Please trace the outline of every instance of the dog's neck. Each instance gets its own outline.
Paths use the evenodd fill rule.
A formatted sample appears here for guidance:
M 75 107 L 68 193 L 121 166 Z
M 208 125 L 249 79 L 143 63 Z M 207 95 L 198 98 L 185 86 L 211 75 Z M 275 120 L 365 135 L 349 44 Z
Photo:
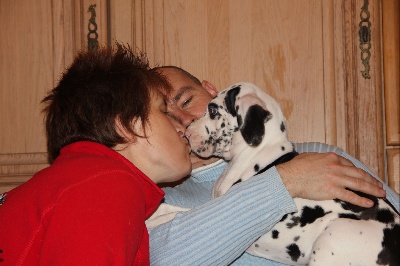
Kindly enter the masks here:
M 265 167 L 268 165 L 272 164 L 280 158 L 286 154 L 290 153 L 294 151 L 294 147 L 292 143 L 285 138 L 280 139 L 274 143 L 266 138 L 263 143 L 256 147 L 248 146 L 250 145 L 245 144 L 245 147 L 239 147 L 239 145 L 236 145 L 231 154 L 233 156 L 231 161 L 238 161 L 238 160 L 242 162 L 250 160 L 255 161 L 260 160 L 260 169 Z M 258 158 L 254 159 L 251 158 Z M 243 144 L 243 142 L 240 143 Z
M 285 155 L 294 152 L 294 145 L 285 138 L 280 141 L 273 143 L 269 142 L 264 142 L 260 145 L 256 147 L 253 147 L 246 144 L 244 148 L 235 149 L 240 145 L 236 145 L 231 154 L 233 157 L 229 160 L 230 164 L 239 164 L 243 172 L 247 172 L 240 178 L 244 178 L 246 180 L 256 173 L 258 170 L 254 171 L 250 174 L 251 169 L 256 165 L 258 169 L 262 169 L 269 166 L 270 167 L 278 162 L 282 163 L 284 158 L 286 158 Z M 245 170 L 242 165 L 246 165 L 249 169 Z M 243 145 L 243 142 L 239 143 Z
M 286 139 L 284 141 L 280 141 L 273 144 L 267 145 L 267 142 L 257 147 L 247 146 L 247 148 L 241 149 L 241 153 L 235 152 L 227 167 L 216 182 L 213 191 L 213 197 L 215 198 L 225 194 L 228 189 L 235 183 L 247 180 L 259 172 L 260 170 L 265 169 L 264 171 L 277 163 L 282 163 L 294 157 L 294 148 L 291 142 Z
M 256 146 L 251 146 L 245 142 L 242 135 L 238 133 L 234 134 L 232 139 L 232 143 L 229 149 L 222 157 L 227 161 L 235 160 L 239 159 L 242 160 L 247 158 L 256 157 L 260 158 L 260 153 L 261 153 L 265 163 L 264 166 L 268 164 L 273 162 L 281 156 L 287 153 L 294 151 L 294 147 L 292 143 L 287 138 L 286 134 L 280 134 L 283 132 L 274 132 L 270 131 L 269 134 L 265 135 L 262 142 Z
M 277 165 L 287 162 L 291 160 L 298 155 L 298 151 L 297 153 L 294 149 L 293 151 L 287 153 L 283 155 L 277 159 L 273 162 L 269 164 L 259 171 L 258 170 L 257 174 L 260 174 L 264 172 L 270 168 Z

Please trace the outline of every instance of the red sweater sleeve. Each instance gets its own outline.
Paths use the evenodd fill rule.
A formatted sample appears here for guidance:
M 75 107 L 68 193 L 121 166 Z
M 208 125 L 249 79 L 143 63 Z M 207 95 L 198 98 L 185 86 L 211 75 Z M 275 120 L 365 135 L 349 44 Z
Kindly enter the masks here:
M 44 239 L 40 263 L 48 265 L 132 265 L 144 235 L 148 233 L 144 223 L 145 219 L 145 197 L 140 180 L 122 172 L 112 173 L 104 174 L 69 188 L 62 193 L 52 212 L 47 232 Z

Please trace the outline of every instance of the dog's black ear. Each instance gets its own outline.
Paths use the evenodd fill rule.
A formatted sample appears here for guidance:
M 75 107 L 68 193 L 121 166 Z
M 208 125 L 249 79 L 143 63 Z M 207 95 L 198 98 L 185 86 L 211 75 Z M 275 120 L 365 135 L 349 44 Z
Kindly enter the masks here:
M 235 117 L 237 115 L 236 104 L 236 97 L 240 92 L 240 90 L 241 88 L 239 84 L 228 91 L 225 97 L 225 102 L 227 109 L 228 113 Z
M 272 114 L 259 105 L 256 104 L 249 107 L 245 116 L 242 127 L 240 127 L 240 131 L 243 137 L 247 144 L 251 146 L 258 146 L 262 141 L 265 134 L 265 123 L 272 118 Z

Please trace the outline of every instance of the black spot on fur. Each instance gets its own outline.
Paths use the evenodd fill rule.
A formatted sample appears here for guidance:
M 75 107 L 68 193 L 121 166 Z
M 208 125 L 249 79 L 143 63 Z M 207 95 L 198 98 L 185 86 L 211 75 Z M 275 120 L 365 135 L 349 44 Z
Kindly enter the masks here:
M 385 228 L 383 234 L 384 232 L 384 235 L 382 243 L 382 249 L 378 256 L 376 263 L 380 265 L 400 265 L 400 252 L 399 254 L 400 246 L 400 225 L 396 224 L 393 228 Z
M 387 199 L 388 198 L 383 198 L 382 200 L 391 207 L 392 210 L 396 213 L 397 213 L 398 216 L 400 216 L 400 212 L 398 211 L 397 210 Z
M 287 252 L 291 258 L 292 261 L 297 262 L 297 261 L 301 254 L 299 247 L 295 244 L 294 243 L 286 247 L 287 251 Z
M 237 184 L 243 181 L 240 179 L 239 180 L 235 182 L 232 186 Z
M 376 220 L 382 223 L 390 223 L 394 222 L 394 216 L 392 212 L 390 210 L 386 209 L 381 209 L 377 211 Z M 400 238 L 400 235 L 399 236 Z
M 265 172 L 267 170 L 273 166 L 275 166 L 279 164 L 284 163 L 291 160 L 292 159 L 298 155 L 299 154 L 295 151 L 291 152 L 290 152 L 283 155 L 270 164 L 265 167 L 258 172 L 258 174 Z
M 241 115 L 238 115 L 237 117 L 238 127 L 241 127 L 243 123 L 243 120 Z M 236 131 L 239 129 L 235 130 Z
M 274 239 L 278 239 L 279 235 L 279 231 L 275 230 L 273 230 L 272 233 L 272 238 Z
M 288 216 L 288 214 L 286 214 L 281 218 L 280 222 L 284 221 Z
M 317 219 L 324 216 L 331 212 L 325 212 L 324 209 L 317 205 L 313 208 L 307 207 L 307 206 L 302 209 L 302 211 L 300 219 L 300 223 L 301 227 L 305 226 L 307 224 L 312 223 Z
M 300 239 L 300 236 L 296 236 L 294 239 L 295 243 L 296 242 Z
M 282 120 L 280 127 L 281 131 L 284 132 L 286 130 L 284 122 Z
M 353 216 L 345 217 L 346 215 L 342 214 L 341 213 L 339 217 L 354 219 L 365 220 L 375 220 L 385 224 L 394 222 L 394 213 L 390 210 L 386 208 L 379 208 L 378 198 L 361 192 L 355 191 L 348 189 L 351 191 L 363 197 L 366 197 L 374 202 L 374 206 L 370 208 L 366 208 L 354 205 L 353 204 L 335 199 L 335 203 L 336 202 L 340 203 L 343 208 L 347 210 L 354 212 Z M 393 209 L 394 212 L 397 212 L 397 209 Z M 384 200 L 385 202 L 389 202 L 385 199 Z
M 368 198 L 374 202 L 374 207 L 370 208 L 361 207 L 353 204 L 336 199 L 333 201 L 339 202 L 345 210 L 351 210 L 352 212 L 359 213 L 368 209 L 376 208 L 378 203 L 378 202 L 377 198 L 368 194 L 361 192 L 348 189 L 349 190 L 362 197 Z
M 257 146 L 261 143 L 263 138 L 265 134 L 265 127 L 264 123 L 272 118 L 272 114 L 263 108 L 259 105 L 253 105 L 248 108 L 245 119 L 243 125 L 240 129 L 243 137 L 247 144 L 251 146 Z
M 241 87 L 239 86 L 234 87 L 230 90 L 227 93 L 224 100 L 227 108 L 227 112 L 231 114 L 235 117 L 237 115 L 236 106 L 235 108 L 236 97 L 240 92 Z
M 292 228 L 296 226 L 300 223 L 300 217 L 298 216 L 294 216 L 291 218 L 291 222 L 287 222 L 286 225 L 288 229 Z
M 349 213 L 341 213 L 337 216 L 340 218 L 344 218 L 356 220 L 360 220 L 360 219 L 357 215 Z
M 259 170 L 259 166 L 257 163 L 254 167 L 255 172 L 258 172 Z
M 285 147 L 283 146 L 281 146 L 281 150 L 284 151 L 285 151 Z

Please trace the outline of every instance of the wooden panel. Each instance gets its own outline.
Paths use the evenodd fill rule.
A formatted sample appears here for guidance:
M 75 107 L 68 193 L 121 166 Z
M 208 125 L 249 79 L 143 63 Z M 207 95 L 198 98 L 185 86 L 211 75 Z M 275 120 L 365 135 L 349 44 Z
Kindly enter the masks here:
M 62 10 L 63 2 L 55 1 L 55 8 L 58 12 L 53 12 L 52 6 L 46 1 L 30 1 L 19 0 L 15 1 L 0 1 L 0 16 L 1 37 L 0 48 L 0 100 L 0 122 L 2 129 L 0 136 L 0 191 L 4 192 L 26 181 L 37 171 L 43 168 L 48 164 L 45 155 L 46 145 L 43 121 L 40 102 L 48 91 L 53 88 L 57 80 L 59 73 L 65 67 L 64 52 L 64 46 L 66 42 L 62 22 L 63 14 Z M 60 49 L 54 50 L 54 43 L 58 43 Z M 56 34 L 52 34 L 55 27 L 57 29 Z M 36 161 L 38 157 L 42 158 L 41 162 Z
M 33 174 L 49 165 L 47 159 L 47 153 L 24 153 L 22 154 L 0 154 L 0 193 L 7 191 L 17 186 L 22 183 L 26 182 Z
M 45 138 L 42 119 L 40 102 L 46 92 L 53 87 L 53 67 L 52 13 L 51 6 L 46 1 L 12 0 L 0 1 L 0 25 L 1 29 L 0 56 L 0 122 L 2 129 L 0 136 L 0 154 L 46 152 Z
M 289 133 L 292 139 L 299 141 L 317 141 L 326 142 L 325 127 L 326 129 L 324 78 L 323 22 L 322 5 L 321 1 L 247 1 L 244 5 L 244 1 L 187 1 L 167 0 L 165 1 L 136 1 L 138 7 L 143 9 L 139 12 L 135 10 L 136 19 L 134 20 L 136 32 L 142 27 L 146 35 L 142 38 L 140 33 L 131 38 L 136 41 L 136 46 L 146 51 L 152 65 L 178 65 L 188 70 L 201 79 L 208 79 L 222 89 L 234 82 L 243 81 L 250 81 L 266 89 L 271 95 L 279 100 L 289 121 Z M 335 86 L 330 86 L 329 90 L 335 94 Z M 335 66 L 328 59 L 326 65 Z
M 346 118 L 346 129 L 347 151 L 353 156 L 361 161 L 382 178 L 384 177 L 384 146 L 382 129 L 383 127 L 382 89 L 381 56 L 380 35 L 381 31 L 380 18 L 380 1 L 376 0 L 369 1 L 368 9 L 370 15 L 369 19 L 371 23 L 371 56 L 369 60 L 370 70 L 370 79 L 365 79 L 361 73 L 365 68 L 362 63 L 361 56 L 359 30 L 360 17 L 361 9 L 365 2 L 360 0 L 343 1 L 344 12 L 343 16 L 345 28 L 344 33 L 344 72 L 346 80 L 345 89 L 346 108 L 345 112 Z
M 380 0 L 369 0 L 369 7 L 372 35 L 372 43 L 370 63 L 371 79 L 365 79 L 360 75 L 364 67 L 361 62 L 359 32 L 360 15 L 363 0 L 340 1 L 287 0 L 279 1 L 255 0 L 251 1 L 229 0 L 214 1 L 198 0 L 180 0 L 148 1 L 136 0 L 132 12 L 134 28 L 129 33 L 135 36 L 120 36 L 131 40 L 149 55 L 150 63 L 154 65 L 178 65 L 188 70 L 201 79 L 208 79 L 222 89 L 234 82 L 246 80 L 255 83 L 266 90 L 281 103 L 285 114 L 288 118 L 290 139 L 297 141 L 319 141 L 339 146 L 366 164 L 380 176 L 384 176 L 384 147 L 382 130 L 376 130 L 383 127 L 381 89 Z M 111 22 L 125 23 L 115 15 Z M 130 7 L 127 0 L 114 0 Z
M 388 183 L 391 188 L 399 194 L 400 194 L 400 148 L 395 148 L 397 149 L 389 149 L 387 150 L 388 170 L 388 177 L 389 175 Z
M 387 145 L 400 145 L 400 106 L 399 102 L 400 96 L 400 0 L 384 0 L 382 3 L 383 42 L 383 63 L 384 77 L 385 98 L 386 132 L 386 139 Z
M 135 10 L 134 6 L 136 2 L 142 3 L 142 1 L 120 0 L 114 0 L 110 2 L 110 19 L 112 22 L 110 25 L 111 35 L 111 39 L 132 45 L 134 40 L 132 39 L 134 27 L 133 20 L 137 17 L 134 14 Z M 141 8 L 136 9 L 141 11 Z M 142 36 L 142 33 L 137 35 Z
M 323 49 L 324 53 L 323 60 L 324 74 L 325 112 L 325 125 L 326 143 L 333 144 L 347 151 L 346 116 L 346 107 L 345 90 L 346 86 L 344 57 L 345 57 L 343 44 L 345 40 L 345 28 L 343 16 L 343 1 L 323 1 Z
M 0 191 L 6 191 L 27 180 L 35 173 L 48 165 L 46 157 L 46 143 L 43 120 L 41 101 L 44 97 L 57 83 L 62 73 L 69 66 L 78 50 L 87 47 L 87 36 L 89 29 L 89 20 L 91 15 L 88 11 L 90 4 L 96 4 L 96 21 L 98 29 L 98 39 L 100 44 L 107 44 L 107 0 L 92 1 L 84 0 L 79 1 L 69 0 L 36 1 L 20 0 L 6 0 L 0 2 L 0 31 L 1 35 L 0 50 L 0 122 L 2 129 L 0 136 Z

